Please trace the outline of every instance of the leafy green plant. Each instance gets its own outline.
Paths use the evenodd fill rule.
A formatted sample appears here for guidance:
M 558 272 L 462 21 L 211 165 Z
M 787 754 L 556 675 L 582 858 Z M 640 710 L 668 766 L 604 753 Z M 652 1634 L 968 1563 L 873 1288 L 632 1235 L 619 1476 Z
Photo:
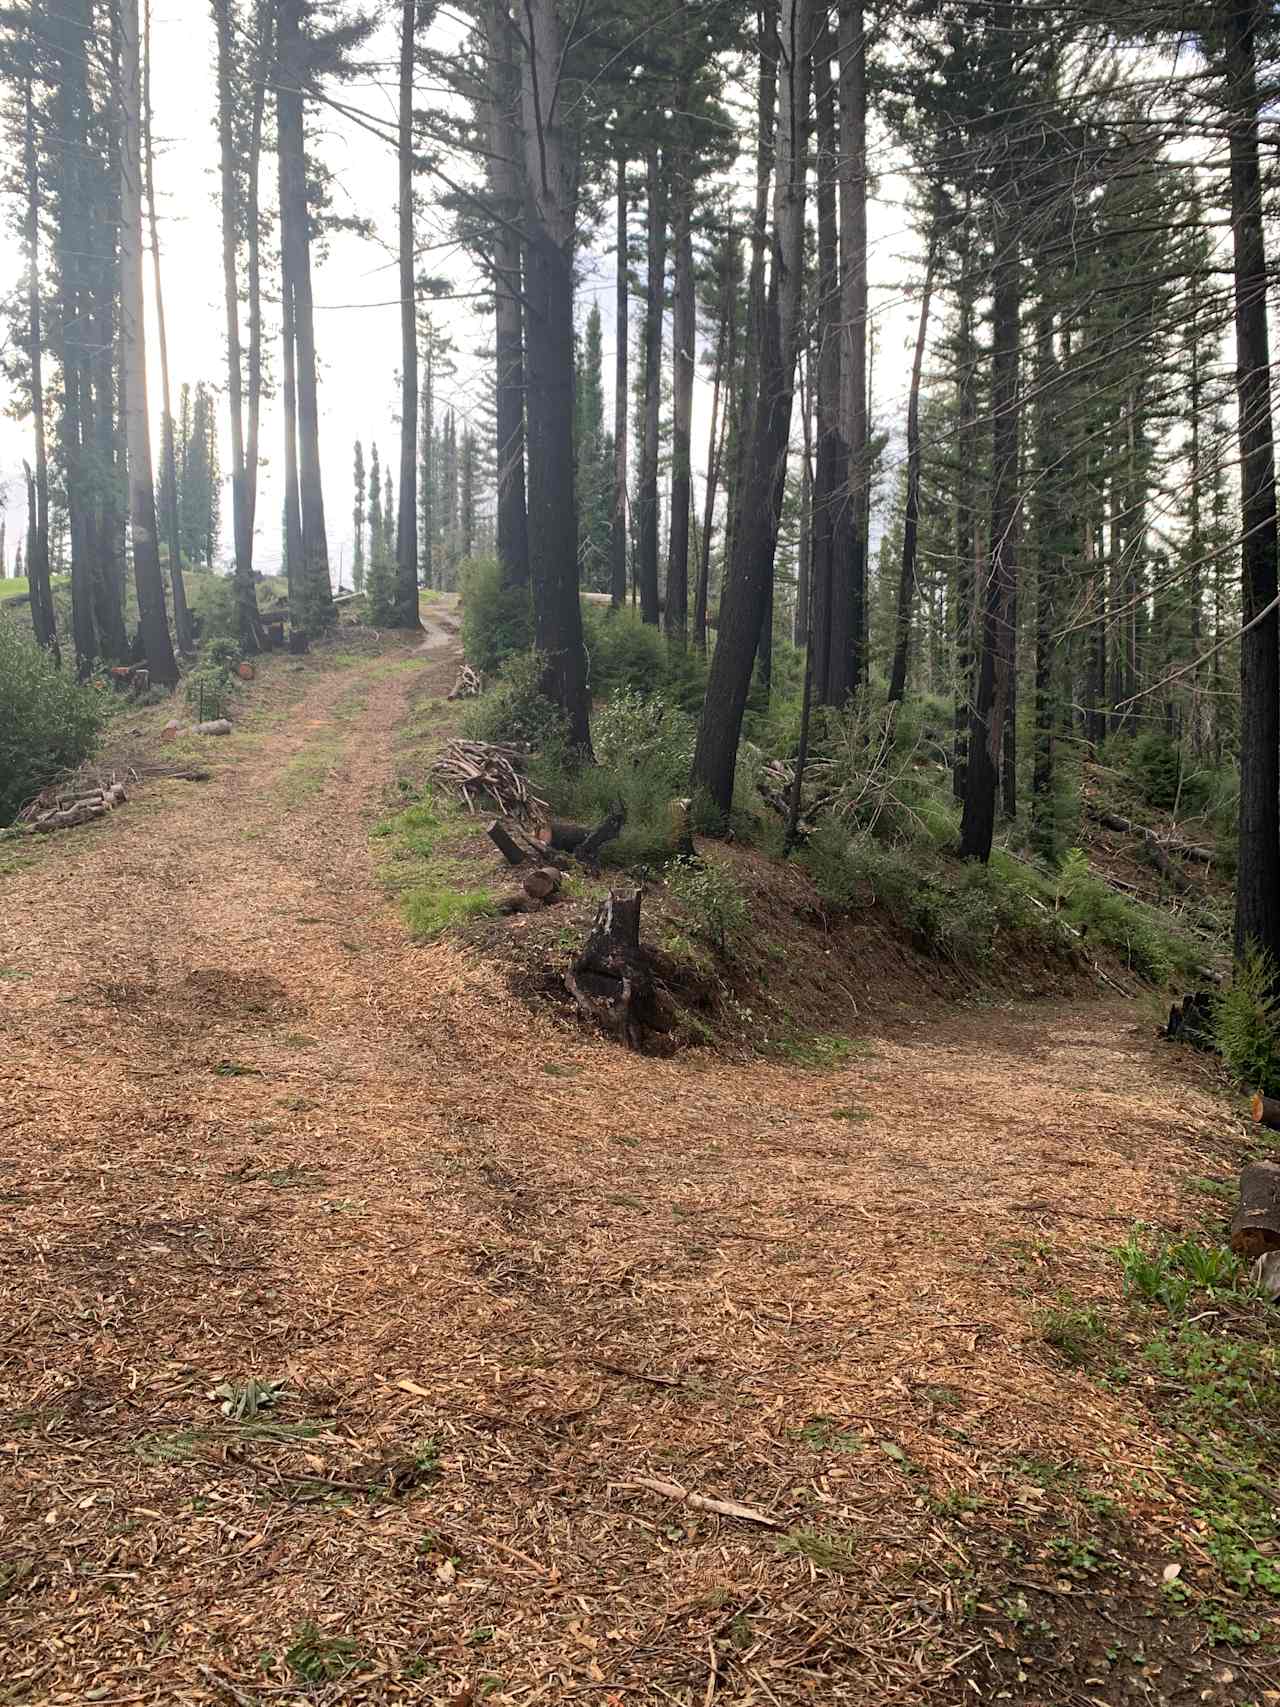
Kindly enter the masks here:
M 1217 1048 L 1237 1081 L 1246 1088 L 1256 1089 L 1269 1096 L 1280 1095 L 1280 981 L 1275 964 L 1267 954 L 1253 951 L 1237 964 L 1231 985 L 1222 993 L 1215 1007 L 1213 1034 Z
M 533 620 L 529 586 L 511 587 L 503 585 L 500 566 L 496 558 L 470 559 L 461 570 L 462 612 L 462 639 L 465 656 L 474 668 L 486 674 L 497 671 L 509 656 L 531 649 L 533 641 Z
M 29 638 L 23 637 L 8 619 L 0 615 L 0 827 L 11 822 L 26 803 L 62 773 L 82 763 L 92 753 L 105 720 L 106 704 L 102 693 L 77 681 L 72 668 L 59 669 L 47 653 Z
M 285 1655 L 285 1661 L 290 1670 L 304 1682 L 313 1684 L 337 1681 L 347 1675 L 358 1662 L 358 1645 L 352 1637 L 326 1635 L 310 1621 L 304 1623 Z
M 1097 1309 L 1078 1305 L 1064 1294 L 1055 1304 L 1044 1307 L 1036 1312 L 1033 1323 L 1038 1336 L 1067 1362 L 1073 1364 L 1084 1364 L 1105 1335 L 1105 1327 Z
M 563 711 L 543 694 L 544 658 L 535 651 L 519 651 L 507 656 L 495 683 L 479 698 L 469 702 L 462 720 L 465 733 L 471 738 L 484 741 L 525 743 L 533 748 L 563 747 L 568 736 Z
M 747 924 L 748 913 L 746 896 L 728 868 L 715 860 L 700 861 L 680 858 L 668 867 L 665 879 L 669 892 L 690 919 L 698 933 L 704 936 L 723 954 L 727 953 L 732 942 Z

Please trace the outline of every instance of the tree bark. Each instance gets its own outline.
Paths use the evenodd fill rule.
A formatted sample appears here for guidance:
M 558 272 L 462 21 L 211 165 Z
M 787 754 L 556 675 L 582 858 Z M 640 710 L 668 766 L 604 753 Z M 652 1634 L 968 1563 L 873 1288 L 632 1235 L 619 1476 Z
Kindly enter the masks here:
M 147 399 L 143 291 L 140 54 L 138 0 L 121 0 L 121 135 L 120 332 L 122 369 L 126 383 L 130 529 L 142 644 L 152 685 L 172 688 L 179 678 L 169 632 L 159 555 Z
M 1009 128 L 1017 119 L 996 111 L 993 122 L 996 227 L 994 237 L 993 288 L 991 532 L 982 625 L 982 651 L 970 733 L 959 851 L 962 857 L 987 863 L 992 845 L 1007 695 L 1013 660 L 1013 607 L 1016 584 L 1015 537 L 1019 504 L 1020 372 L 1020 291 L 1019 224 L 1015 207 L 1016 171 Z M 997 42 L 993 101 L 998 103 L 1012 92 L 1015 0 L 998 0 L 993 13 L 993 31 Z
M 1268 954 L 1280 967 L 1280 615 L 1275 608 L 1278 590 L 1277 524 L 1268 324 L 1267 266 L 1259 160 L 1258 113 L 1254 31 L 1263 11 L 1253 0 L 1223 0 L 1230 121 L 1230 176 L 1233 241 L 1238 413 L 1241 458 L 1242 594 L 1239 856 L 1234 942 L 1238 958 L 1253 949 Z
M 28 527 L 27 572 L 35 640 L 60 659 L 50 578 L 48 509 L 49 495 L 43 376 L 43 346 L 40 297 L 40 186 L 35 134 L 32 80 L 34 71 L 29 65 L 24 81 L 24 163 L 26 178 L 27 307 L 29 330 L 30 396 L 33 424 L 35 469 L 27 478 L 29 522 Z
M 616 162 L 615 386 L 614 411 L 614 494 L 610 554 L 611 605 L 617 610 L 625 606 L 627 594 L 628 359 L 629 355 L 628 246 L 626 155 L 619 151 Z
M 817 221 L 817 318 L 816 445 L 811 506 L 811 559 L 809 624 L 811 661 L 807 666 L 809 693 L 821 704 L 837 703 L 832 693 L 833 625 L 835 649 L 843 659 L 850 646 L 848 587 L 847 446 L 841 431 L 842 304 L 838 233 L 837 184 L 840 164 L 837 141 L 836 91 L 830 67 L 834 48 L 829 24 L 824 20 L 814 54 L 815 105 L 818 141 L 816 181 Z M 837 672 L 836 690 L 842 700 L 847 692 L 848 673 L 843 664 Z M 842 601 L 839 616 L 833 615 L 833 593 Z M 838 540 L 843 559 L 837 571 L 835 557 Z
M 160 247 L 155 197 L 151 91 L 151 2 L 144 0 L 145 64 L 143 79 L 145 178 L 162 384 L 162 484 L 175 628 L 179 649 L 186 654 L 194 651 L 193 628 L 183 578 L 178 519 L 175 448 Z
M 296 410 L 298 495 L 301 529 L 301 584 L 304 602 L 304 626 L 312 633 L 332 624 L 333 614 L 318 433 L 318 397 L 307 202 L 303 94 L 307 79 L 306 48 L 301 26 L 304 0 L 279 0 L 277 124 L 280 175 L 281 264 L 284 287 L 290 299 Z
M 398 165 L 399 223 L 399 274 L 401 306 L 401 438 L 396 547 L 395 626 L 414 631 L 420 627 L 418 587 L 417 490 L 418 364 L 413 179 L 413 108 L 415 0 L 401 0 Z
M 777 507 L 790 434 L 803 264 L 804 209 L 813 13 L 811 0 L 783 0 L 778 36 L 779 98 L 770 285 L 762 319 L 760 381 L 753 413 L 749 462 L 739 495 L 741 510 L 721 603 L 718 631 L 695 748 L 693 779 L 723 816 L 731 804 L 742 718 L 771 584 L 779 517 Z
M 907 418 L 907 479 L 901 569 L 897 602 L 895 643 L 888 697 L 890 702 L 902 700 L 906 686 L 915 581 L 920 503 L 921 457 L 919 418 L 919 401 L 924 354 L 927 340 L 938 236 L 937 223 L 940 216 L 935 209 L 934 228 L 931 232 L 909 392 Z
M 638 502 L 639 510 L 638 567 L 641 614 L 643 622 L 656 625 L 660 618 L 658 570 L 658 475 L 661 387 L 661 359 L 666 257 L 667 215 L 662 155 L 656 143 L 648 151 L 647 178 L 647 279 L 643 345 L 644 410 Z
M 524 342 L 522 323 L 520 242 L 517 229 L 520 207 L 516 114 L 519 104 L 519 85 L 513 57 L 511 20 L 504 0 L 494 0 L 489 9 L 491 153 L 489 178 L 498 216 L 493 225 L 493 261 L 495 305 L 497 484 L 496 547 L 504 586 L 528 586 L 530 575 L 525 463 Z
M 973 262 L 973 239 L 969 206 L 966 201 L 961 240 L 957 350 L 958 463 L 955 508 L 955 555 L 953 629 L 955 653 L 953 793 L 962 802 L 966 789 L 969 730 L 973 704 L 976 603 L 977 499 L 977 352 L 974 328 L 976 289 Z
M 217 40 L 218 120 L 220 155 L 221 212 L 224 302 L 227 333 L 228 388 L 232 465 L 234 583 L 240 646 L 245 653 L 257 654 L 265 645 L 252 576 L 253 516 L 250 502 L 248 461 L 244 432 L 244 410 L 237 257 L 242 225 L 233 121 L 233 56 L 230 0 L 213 0 Z M 256 162 L 249 161 L 249 172 L 256 177 Z
M 734 329 L 737 299 L 737 242 L 733 240 L 726 269 L 721 301 L 713 384 L 712 406 L 708 442 L 706 487 L 703 524 L 698 557 L 698 569 L 694 600 L 693 637 L 695 648 L 705 656 L 707 647 L 707 619 L 711 544 L 713 535 L 716 497 L 722 469 L 727 408 L 722 411 L 721 404 L 727 369 L 731 372 L 734 359 Z
M 1254 1259 L 1269 1251 L 1280 1250 L 1280 1164 L 1270 1161 L 1261 1161 L 1245 1165 L 1240 1175 L 1240 1203 L 1231 1225 L 1230 1240 L 1232 1251 L 1245 1258 Z
M 827 701 L 838 706 L 865 683 L 867 667 L 867 578 L 866 543 L 870 477 L 867 390 L 868 277 L 867 268 L 866 46 L 865 9 L 861 0 L 840 0 L 838 13 L 840 136 L 839 204 L 842 329 L 840 435 L 847 452 L 847 501 L 839 506 L 833 550 L 833 581 Z
M 671 502 L 669 553 L 663 626 L 668 639 L 683 649 L 688 641 L 688 581 L 691 501 L 691 439 L 696 350 L 696 303 L 692 235 L 692 202 L 691 161 L 684 150 L 675 159 L 675 209 L 673 223 L 674 275 L 673 310 L 673 393 Z M 678 97 L 683 107 L 688 97 Z
M 524 0 L 525 40 L 523 127 L 526 192 L 526 242 L 528 481 L 530 556 L 536 646 L 545 659 L 544 692 L 566 712 L 571 743 L 590 754 L 589 706 L 579 597 L 573 430 L 573 251 L 575 230 L 577 162 L 562 123 L 564 105 L 557 97 L 567 48 L 554 0 Z

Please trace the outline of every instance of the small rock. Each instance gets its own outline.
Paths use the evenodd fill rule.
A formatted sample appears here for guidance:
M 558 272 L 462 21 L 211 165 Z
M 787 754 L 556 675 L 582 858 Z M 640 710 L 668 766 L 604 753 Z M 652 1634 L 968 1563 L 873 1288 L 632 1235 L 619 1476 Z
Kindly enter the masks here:
M 204 736 L 226 736 L 232 732 L 232 725 L 228 719 L 217 719 L 193 725 L 192 734 Z

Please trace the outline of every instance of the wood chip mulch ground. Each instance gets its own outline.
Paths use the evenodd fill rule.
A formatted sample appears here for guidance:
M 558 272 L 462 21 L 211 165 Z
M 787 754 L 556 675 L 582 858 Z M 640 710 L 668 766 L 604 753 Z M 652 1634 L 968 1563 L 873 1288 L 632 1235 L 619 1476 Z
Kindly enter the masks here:
M 1149 1017 L 1124 1003 L 1000 1005 L 909 1016 L 834 1072 L 724 1062 L 704 1053 L 644 1062 L 509 1000 L 486 968 L 450 942 L 415 948 L 378 882 L 368 834 L 387 797 L 409 693 L 448 694 L 459 659 L 437 640 L 425 649 L 268 663 L 207 785 L 151 781 L 112 819 L 13 855 L 0 877 L 0 1703 L 674 1703 L 1229 1702 L 1263 1693 L 1209 1650 L 1132 1619 L 1190 1516 L 1139 1409 L 1051 1359 L 1031 1328 L 1036 1303 L 1067 1282 L 1081 1298 L 1116 1289 L 1104 1252 L 1136 1220 L 1177 1222 L 1182 1179 L 1234 1129 L 1230 1115 L 1155 1049 Z M 1081 1588 L 1055 1570 L 1050 1543 L 1087 1520 L 1043 1468 L 1116 1501 L 1127 1586 Z M 684 1503 L 653 1483 L 749 1508 L 744 1518 Z M 1032 1619 L 1056 1639 L 1033 1667 L 1020 1632 Z

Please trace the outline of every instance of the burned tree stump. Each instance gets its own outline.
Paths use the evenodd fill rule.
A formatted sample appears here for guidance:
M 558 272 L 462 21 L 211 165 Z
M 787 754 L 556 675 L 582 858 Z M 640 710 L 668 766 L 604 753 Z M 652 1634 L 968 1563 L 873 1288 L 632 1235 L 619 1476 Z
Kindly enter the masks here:
M 564 982 L 583 1016 L 607 1032 L 617 1036 L 629 1049 L 641 1048 L 645 1029 L 639 1010 L 652 999 L 652 975 L 640 948 L 640 910 L 643 891 L 638 888 L 629 892 L 613 891 L 601 905 L 586 943 Z
M 1214 1026 L 1218 995 L 1212 990 L 1201 990 L 1189 993 L 1182 1000 L 1171 1007 L 1164 1035 L 1169 1041 L 1178 1041 L 1211 1053 L 1216 1053 L 1217 1047 L 1214 1035 Z
M 588 834 L 575 851 L 575 857 L 581 863 L 594 869 L 598 864 L 598 854 L 607 843 L 617 838 L 625 824 L 626 814 L 624 805 L 619 801 L 604 820 Z M 638 902 L 637 898 L 637 933 L 638 929 Z
M 1272 1250 L 1280 1250 L 1280 1164 L 1272 1162 L 1259 1162 L 1246 1165 L 1240 1176 L 1240 1204 L 1231 1225 L 1230 1242 L 1232 1250 L 1245 1258 L 1255 1259 Z
M 1251 1116 L 1254 1121 L 1272 1130 L 1280 1130 L 1280 1098 L 1269 1097 L 1260 1092 L 1254 1094 L 1251 1100 Z

